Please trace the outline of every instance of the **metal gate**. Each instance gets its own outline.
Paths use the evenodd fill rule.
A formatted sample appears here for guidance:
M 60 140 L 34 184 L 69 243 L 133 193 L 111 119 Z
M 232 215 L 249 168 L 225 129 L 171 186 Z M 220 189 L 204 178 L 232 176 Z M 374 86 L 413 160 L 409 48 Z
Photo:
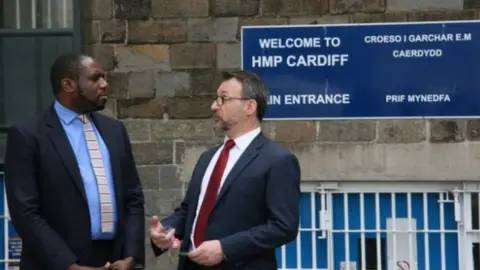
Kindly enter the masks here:
M 427 270 L 468 270 L 479 269 L 478 259 L 480 238 L 479 219 L 480 184 L 435 182 L 429 183 L 361 183 L 322 184 L 308 183 L 302 188 L 300 234 L 294 241 L 276 250 L 279 269 L 323 269 L 336 270 L 340 269 Z
M 3 164 L 6 132 L 10 125 L 35 115 L 46 108 L 53 100 L 53 96 L 49 79 L 50 67 L 56 57 L 63 53 L 81 50 L 80 19 L 81 2 L 85 0 L 0 0 L 0 164 Z M 18 269 L 18 261 L 21 250 L 21 241 L 8 219 L 3 182 L 3 172 L 0 172 L 0 228 L 3 232 L 0 236 L 0 270 L 9 269 Z

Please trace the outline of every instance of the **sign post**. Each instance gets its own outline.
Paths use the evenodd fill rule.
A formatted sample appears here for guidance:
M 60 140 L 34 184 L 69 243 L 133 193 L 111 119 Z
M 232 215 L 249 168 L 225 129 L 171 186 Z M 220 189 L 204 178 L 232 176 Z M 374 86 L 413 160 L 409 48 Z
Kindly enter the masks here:
M 269 105 L 265 119 L 278 120 L 337 119 L 397 119 L 420 118 L 480 118 L 480 21 L 445 21 L 441 22 L 346 24 L 335 25 L 273 26 L 242 26 L 242 68 L 259 74 L 270 88 Z

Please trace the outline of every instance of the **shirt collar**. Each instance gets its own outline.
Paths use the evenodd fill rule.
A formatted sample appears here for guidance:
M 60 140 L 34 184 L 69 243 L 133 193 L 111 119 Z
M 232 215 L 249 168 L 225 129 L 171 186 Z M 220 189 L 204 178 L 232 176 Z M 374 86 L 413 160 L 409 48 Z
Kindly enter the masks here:
M 262 128 L 258 127 L 257 128 L 242 135 L 233 140 L 235 141 L 235 147 L 237 147 L 242 150 L 245 150 L 249 145 L 256 137 L 261 131 L 261 129 Z M 230 138 L 226 137 L 225 140 L 225 142 Z
M 60 119 L 64 124 L 69 125 L 72 121 L 76 119 L 78 115 L 79 114 L 67 108 L 61 104 L 57 101 L 55 101 L 54 105 L 55 111 L 56 109 L 57 114 Z

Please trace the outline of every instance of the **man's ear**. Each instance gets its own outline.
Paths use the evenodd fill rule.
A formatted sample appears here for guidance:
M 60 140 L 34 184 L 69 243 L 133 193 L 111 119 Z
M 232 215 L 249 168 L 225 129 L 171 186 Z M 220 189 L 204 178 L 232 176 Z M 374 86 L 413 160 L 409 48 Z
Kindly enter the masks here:
M 62 89 L 63 89 L 67 92 L 73 92 L 75 91 L 77 87 L 77 83 L 73 80 L 69 78 L 65 78 L 61 80 L 61 85 Z

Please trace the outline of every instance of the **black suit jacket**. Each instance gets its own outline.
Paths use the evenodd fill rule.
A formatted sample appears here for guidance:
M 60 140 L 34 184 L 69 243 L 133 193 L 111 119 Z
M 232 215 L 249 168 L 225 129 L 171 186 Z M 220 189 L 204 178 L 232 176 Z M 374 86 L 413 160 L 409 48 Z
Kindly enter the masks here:
M 21 269 L 30 270 L 35 269 L 66 270 L 71 263 L 89 264 L 95 256 L 91 250 L 92 244 L 89 211 L 83 184 L 74 153 L 53 106 L 51 106 L 44 114 L 26 123 L 11 127 L 8 133 L 5 163 L 5 175 L 7 199 L 12 222 L 23 241 L 23 248 L 21 256 Z M 92 118 L 108 148 L 111 159 L 118 213 L 118 233 L 114 241 L 114 260 L 133 256 L 139 265 L 144 265 L 145 250 L 144 239 L 144 200 L 141 186 L 132 154 L 129 139 L 126 130 L 121 122 L 93 112 Z
M 236 163 L 227 177 L 220 191 L 215 205 L 209 218 L 205 240 L 219 240 L 227 259 L 219 265 L 211 268 L 226 270 L 236 269 L 263 270 L 277 270 L 275 249 L 295 239 L 298 233 L 299 219 L 300 187 L 301 172 L 297 158 L 278 144 L 260 134 L 255 138 Z M 218 148 L 218 146 L 203 153 L 195 167 L 187 192 L 180 206 L 168 217 L 161 221 L 166 226 L 171 226 L 176 229 L 176 237 L 182 240 L 181 251 L 188 251 L 191 244 L 190 237 L 197 207 L 201 184 L 205 171 Z M 186 256 L 181 256 L 178 270 L 184 270 Z M 163 251 L 152 245 L 155 254 L 159 256 Z

